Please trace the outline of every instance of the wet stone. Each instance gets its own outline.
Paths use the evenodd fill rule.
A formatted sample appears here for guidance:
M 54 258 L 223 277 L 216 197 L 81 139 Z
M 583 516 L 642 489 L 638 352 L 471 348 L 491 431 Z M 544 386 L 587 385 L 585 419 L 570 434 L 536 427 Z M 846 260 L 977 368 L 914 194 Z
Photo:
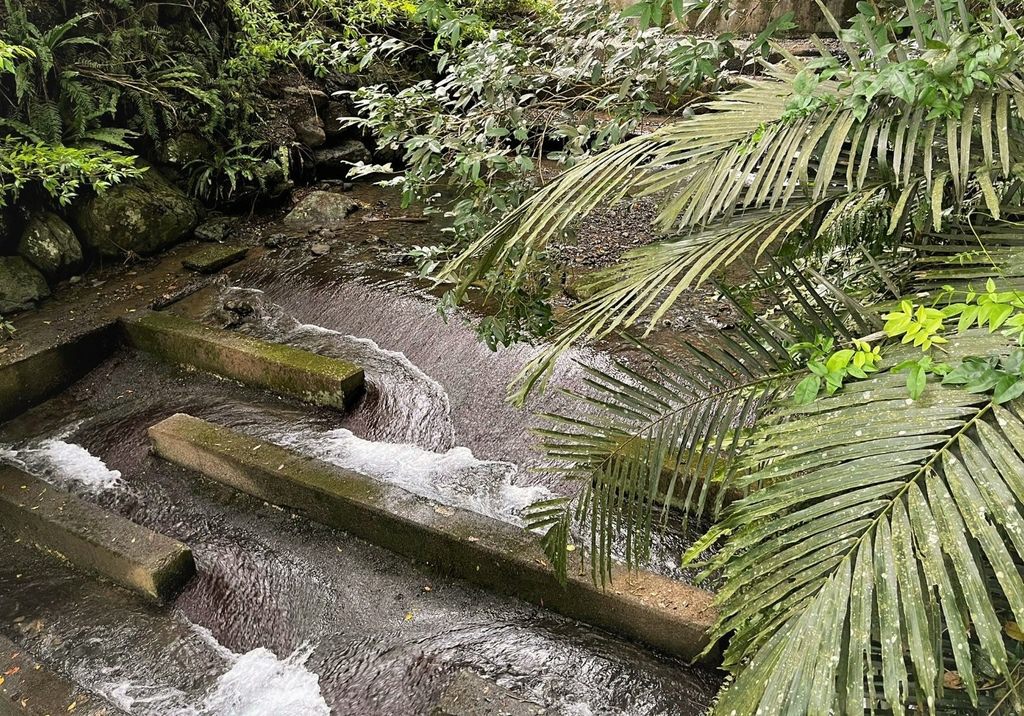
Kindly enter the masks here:
M 301 200 L 284 219 L 285 224 L 310 224 L 317 225 L 341 222 L 354 212 L 359 209 L 360 205 L 356 200 L 333 192 L 323 191 L 313 191 Z
M 469 669 L 463 669 L 457 673 L 453 681 L 444 692 L 439 702 L 432 712 L 430 716 L 536 716 L 547 713 L 543 707 L 519 697 L 511 691 L 500 686 L 493 681 L 478 675 Z
M 28 309 L 50 294 L 49 287 L 43 275 L 22 256 L 13 256 L 9 257 L 0 257 L 0 316 Z
M 364 371 L 353 364 L 289 346 L 257 340 L 228 331 L 215 329 L 169 313 L 147 312 L 122 320 L 130 342 L 135 348 L 148 352 L 165 361 L 188 366 L 281 394 L 290 395 L 313 404 L 342 409 L 352 404 L 363 393 Z
M 244 258 L 247 252 L 247 248 L 242 246 L 226 244 L 213 244 L 202 248 L 183 260 L 183 265 L 188 269 L 202 273 L 214 273 L 227 266 L 237 262 Z
M 209 219 L 201 223 L 194 231 L 194 237 L 198 240 L 206 242 L 223 242 L 234 232 L 234 228 L 237 220 L 233 217 L 221 216 Z
M 118 515 L 56 488 L 20 470 L 10 466 L 0 468 L 0 522 L 8 536 L 25 541 L 81 569 L 103 577 L 154 600 L 165 601 L 173 597 L 195 572 L 193 557 L 187 546 L 171 538 L 138 525 Z

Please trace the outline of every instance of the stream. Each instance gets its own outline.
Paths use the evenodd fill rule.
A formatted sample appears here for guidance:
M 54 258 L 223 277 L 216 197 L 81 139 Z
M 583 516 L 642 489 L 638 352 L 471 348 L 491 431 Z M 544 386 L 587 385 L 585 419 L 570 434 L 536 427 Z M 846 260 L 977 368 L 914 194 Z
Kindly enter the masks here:
M 398 258 L 408 246 L 429 242 L 431 226 L 352 221 L 326 256 L 312 256 L 301 241 L 289 241 L 228 270 L 219 282 L 186 301 L 182 309 L 205 321 L 358 363 L 366 370 L 367 394 L 348 415 L 303 405 L 205 374 L 181 370 L 123 348 L 64 393 L 0 428 L 0 461 L 10 462 L 192 547 L 199 572 L 168 610 L 154 607 L 124 591 L 73 572 L 19 544 L 0 559 L 0 626 L 39 657 L 134 715 L 429 714 L 455 672 L 469 668 L 552 714 L 696 715 L 703 712 L 719 686 L 714 672 L 681 663 L 542 609 L 439 576 L 422 565 L 198 477 L 150 455 L 146 428 L 174 412 L 185 412 L 397 484 L 412 492 L 515 523 L 526 505 L 569 489 L 544 471 L 531 434 L 532 412 L 573 409 L 555 389 L 533 399 L 526 412 L 504 402 L 505 387 L 537 347 L 519 346 L 493 353 L 477 340 L 465 316 L 440 317 L 432 294 Z M 564 388 L 582 385 L 578 361 L 608 366 L 610 355 L 590 349 L 562 359 L 552 382 Z M 677 576 L 678 544 L 668 541 L 651 567 Z

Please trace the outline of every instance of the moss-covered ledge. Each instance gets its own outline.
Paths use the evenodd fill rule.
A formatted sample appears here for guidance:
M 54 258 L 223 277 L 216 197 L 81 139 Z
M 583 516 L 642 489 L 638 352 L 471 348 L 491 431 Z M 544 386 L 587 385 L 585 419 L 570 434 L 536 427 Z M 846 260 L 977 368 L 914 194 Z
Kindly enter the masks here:
M 285 345 L 258 340 L 229 331 L 211 328 L 194 321 L 164 312 L 147 312 L 122 320 L 130 345 L 169 362 L 193 367 L 250 385 L 297 398 L 310 403 L 342 409 L 352 404 L 363 391 L 364 375 L 362 368 L 347 362 Z
M 595 586 L 587 572 L 570 574 L 566 585 L 559 584 L 540 547 L 537 536 L 519 527 L 466 510 L 447 507 L 361 474 L 309 458 L 283 448 L 187 415 L 177 414 L 148 429 L 157 455 L 219 482 L 295 512 L 494 591 L 509 594 L 679 656 L 694 657 L 702 651 L 715 616 L 709 592 L 648 572 L 617 568 L 607 589 Z

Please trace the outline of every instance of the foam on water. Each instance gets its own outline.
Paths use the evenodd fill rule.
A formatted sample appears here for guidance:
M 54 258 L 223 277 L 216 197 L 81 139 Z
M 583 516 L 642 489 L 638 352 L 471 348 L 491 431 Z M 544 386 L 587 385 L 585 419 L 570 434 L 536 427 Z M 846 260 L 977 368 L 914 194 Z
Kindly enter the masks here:
M 32 443 L 22 449 L 0 448 L 0 460 L 14 465 L 59 487 L 81 493 L 98 494 L 123 487 L 124 483 L 120 471 L 109 469 L 103 461 L 81 446 L 56 437 Z
M 431 450 L 447 450 L 455 445 L 454 426 L 449 398 L 444 388 L 400 352 L 385 349 L 370 339 L 349 335 L 317 325 L 301 323 L 267 298 L 261 290 L 230 287 L 222 290 L 216 309 L 210 314 L 213 318 L 243 321 L 238 328 L 261 339 L 284 343 L 328 356 L 350 361 L 364 369 L 368 388 L 372 389 L 375 401 L 366 429 L 368 437 L 376 440 L 410 443 Z
M 480 460 L 466 447 L 456 447 L 444 452 L 432 452 L 411 444 L 386 443 L 364 440 L 345 428 L 327 431 L 278 432 L 265 436 L 270 441 L 324 461 L 394 484 L 415 494 L 452 506 L 461 507 L 501 520 L 521 524 L 519 514 L 528 504 L 551 496 L 546 488 L 539 486 L 524 487 L 513 484 L 518 471 L 517 466 L 509 462 Z
M 173 686 L 157 686 L 125 682 L 109 683 L 101 690 L 107 699 L 130 714 L 154 714 L 180 716 L 330 716 L 331 712 L 321 693 L 318 676 L 305 666 L 314 648 L 308 645 L 302 646 L 282 660 L 263 646 L 239 655 L 220 644 L 208 629 L 195 625 L 191 625 L 196 634 L 217 654 L 224 659 L 227 670 L 220 675 L 200 704 L 190 704 L 184 693 Z

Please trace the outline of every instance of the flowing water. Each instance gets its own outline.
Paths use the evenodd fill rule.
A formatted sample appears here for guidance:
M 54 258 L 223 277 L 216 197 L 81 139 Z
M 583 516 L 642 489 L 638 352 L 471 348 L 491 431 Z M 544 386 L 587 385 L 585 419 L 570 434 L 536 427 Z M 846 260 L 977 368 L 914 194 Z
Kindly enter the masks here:
M 367 394 L 356 409 L 343 417 L 202 374 L 173 368 L 127 350 L 119 352 L 70 390 L 2 428 L 0 458 L 191 545 L 200 572 L 168 610 L 152 607 L 121 590 L 84 577 L 16 544 L 0 559 L 0 626 L 37 655 L 134 714 L 251 714 L 255 716 L 319 714 L 428 714 L 454 673 L 467 667 L 557 714 L 699 714 L 717 689 L 717 677 L 514 599 L 492 595 L 360 541 L 192 475 L 149 454 L 146 427 L 175 412 L 189 413 L 395 483 L 421 495 L 516 523 L 524 505 L 567 489 L 542 471 L 532 445 L 530 412 L 513 409 L 503 399 L 505 387 L 534 349 L 524 346 L 493 354 L 475 340 L 471 326 L 457 316 L 442 321 L 427 290 L 406 276 L 399 262 L 386 259 L 406 245 L 397 241 L 381 250 L 372 225 L 358 226 L 328 257 L 312 257 L 300 244 L 266 253 L 228 274 L 225 284 L 189 303 L 192 313 L 258 336 L 353 360 L 367 371 Z M 563 360 L 554 379 L 561 386 L 578 385 L 582 375 L 573 360 Z M 552 390 L 533 402 L 532 409 L 567 409 L 565 400 Z M 608 363 L 607 355 L 590 351 L 570 358 Z M 424 239 L 398 225 L 405 243 Z M 673 551 L 667 549 L 663 571 L 673 572 Z

